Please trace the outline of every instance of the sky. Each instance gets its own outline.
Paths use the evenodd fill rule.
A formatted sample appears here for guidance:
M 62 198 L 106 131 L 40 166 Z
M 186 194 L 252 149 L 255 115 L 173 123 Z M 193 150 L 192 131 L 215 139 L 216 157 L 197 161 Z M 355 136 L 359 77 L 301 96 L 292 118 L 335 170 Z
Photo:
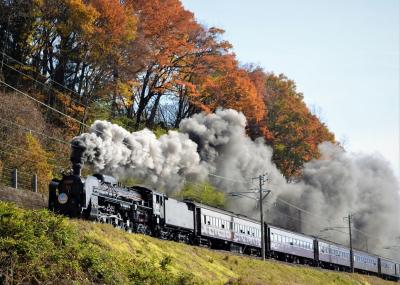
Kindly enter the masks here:
M 306 104 L 317 113 L 349 151 L 375 154 L 384 156 L 390 163 L 397 176 L 400 177 L 400 127 L 399 123 L 400 119 L 400 0 L 301 0 L 281 0 L 277 1 L 265 0 L 182 0 L 185 8 L 193 12 L 197 20 L 208 27 L 216 26 L 226 31 L 224 38 L 232 43 L 236 54 L 242 64 L 253 63 L 277 74 L 282 73 L 296 82 L 298 91 L 303 92 Z

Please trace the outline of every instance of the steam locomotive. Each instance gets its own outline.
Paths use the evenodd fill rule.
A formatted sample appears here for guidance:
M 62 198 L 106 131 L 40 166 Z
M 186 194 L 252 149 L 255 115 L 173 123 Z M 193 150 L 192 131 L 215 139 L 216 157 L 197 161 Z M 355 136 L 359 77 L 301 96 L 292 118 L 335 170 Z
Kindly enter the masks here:
M 265 244 L 267 257 L 284 261 L 312 265 L 334 270 L 350 271 L 350 248 L 322 239 L 294 232 L 268 224 L 261 225 L 259 221 L 237 214 L 191 201 L 179 201 L 143 186 L 121 187 L 113 177 L 97 174 L 85 178 L 81 176 L 83 146 L 73 143 L 71 159 L 73 167 L 72 174 L 64 175 L 61 180 L 53 179 L 49 186 L 49 210 L 73 218 L 82 218 L 110 224 L 127 231 L 145 234 L 160 238 L 218 249 L 227 250 L 252 255 L 261 256 L 261 243 Z M 365 252 L 354 250 L 353 255 L 354 270 L 361 273 L 376 275 L 386 279 L 395 280 L 400 280 L 400 263 Z M 264 231 L 265 240 L 261 240 L 261 230 Z

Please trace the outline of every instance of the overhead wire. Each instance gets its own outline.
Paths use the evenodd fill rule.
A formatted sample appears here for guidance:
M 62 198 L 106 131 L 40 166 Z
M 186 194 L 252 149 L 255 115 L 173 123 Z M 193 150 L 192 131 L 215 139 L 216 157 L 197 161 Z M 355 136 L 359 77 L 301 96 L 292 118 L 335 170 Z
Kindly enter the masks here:
M 23 148 L 10 144 L 0 141 L 0 144 L 5 145 L 14 149 L 28 153 L 30 153 L 32 152 L 28 150 L 24 148 Z M 60 160 L 69 161 L 69 159 L 63 158 L 62 157 L 57 159 L 51 158 L 45 158 L 50 161 L 59 162 Z M 1 148 L 0 151 L 2 151 Z
M 58 82 L 49 77 L 47 77 L 39 72 L 35 70 L 34 71 L 35 73 L 39 75 L 45 79 L 50 81 L 61 87 L 66 90 L 72 93 L 77 95 L 77 96 L 81 97 L 81 94 Z M 1 52 L 1 53 L 3 57 L 5 56 L 18 64 L 23 66 L 30 67 L 30 66 L 20 61 L 9 55 L 4 52 Z M 57 90 L 50 86 L 47 86 L 46 84 L 39 81 L 34 78 L 31 77 L 31 79 L 37 81 L 38 83 L 46 85 L 46 87 L 47 87 L 53 90 L 62 93 L 58 90 Z M 17 70 L 14 69 L 16 71 L 28 77 L 30 77 L 29 75 L 21 71 Z M 80 104 L 83 106 L 88 107 L 88 106 L 82 103 L 78 102 L 75 103 Z M 7 65 L 8 68 L 13 68 Z M 6 65 L 4 62 L 3 61 L 3 65 Z
M 54 88 L 49 86 L 46 84 L 34 78 L 26 73 L 23 72 L 5 63 L 3 63 L 3 66 L 5 66 L 17 72 L 22 75 L 39 84 L 46 88 L 48 88 L 52 90 L 61 95 L 65 96 L 65 94 Z M 86 108 L 89 106 L 78 101 L 70 96 L 68 96 L 69 99 L 76 104 L 77 104 Z
M 0 121 L 6 122 L 9 124 L 24 130 L 27 132 L 34 133 L 43 137 L 57 142 L 64 145 L 70 145 L 70 143 L 64 140 L 59 139 L 48 135 L 44 133 L 27 127 L 11 121 L 0 117 Z
M 18 153 L 14 153 L 3 150 L 0 150 L 0 153 L 3 153 L 15 156 L 19 156 L 19 154 Z M 29 159 L 25 157 L 23 157 L 24 162 L 25 161 L 27 161 L 35 163 L 38 162 L 32 159 Z M 49 163 L 49 164 L 57 169 L 64 169 L 58 165 L 51 163 Z
M 82 126 L 89 127 L 88 125 L 71 116 L 66 114 L 51 106 L 45 103 L 22 91 L 10 85 L 2 80 L 0 80 L 0 82 L 13 90 L 25 96 L 43 106 L 57 113 L 82 125 Z

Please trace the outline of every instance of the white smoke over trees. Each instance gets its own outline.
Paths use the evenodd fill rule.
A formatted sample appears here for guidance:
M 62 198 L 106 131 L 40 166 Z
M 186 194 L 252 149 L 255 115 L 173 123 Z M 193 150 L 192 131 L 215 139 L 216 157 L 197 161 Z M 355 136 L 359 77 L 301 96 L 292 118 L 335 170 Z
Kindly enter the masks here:
M 246 135 L 246 118 L 241 112 L 230 110 L 218 110 L 213 114 L 198 114 L 182 121 L 178 131 L 171 131 L 157 139 L 151 131 L 146 129 L 131 133 L 120 127 L 105 121 L 96 121 L 92 126 L 90 132 L 81 135 L 73 140 L 86 148 L 82 158 L 94 171 L 115 176 L 119 178 L 138 178 L 159 190 L 163 190 L 170 194 L 181 189 L 185 183 L 208 180 L 222 192 L 248 191 L 253 177 L 267 172 L 270 182 L 268 188 L 273 191 L 267 206 L 267 219 L 277 224 L 289 224 L 293 216 L 297 217 L 297 230 L 318 235 L 324 233 L 327 237 L 343 243 L 347 243 L 347 237 L 334 232 L 324 231 L 325 227 L 345 227 L 343 217 L 350 213 L 354 213 L 354 226 L 367 234 L 355 231 L 355 246 L 363 250 L 366 238 L 368 238 L 368 249 L 376 252 L 386 245 L 393 245 L 400 234 L 400 208 L 399 183 L 385 160 L 377 155 L 354 155 L 346 152 L 338 146 L 330 143 L 320 144 L 321 159 L 311 161 L 305 164 L 301 181 L 289 184 L 272 161 L 272 150 L 260 139 L 254 141 Z M 258 217 L 254 201 L 246 199 L 231 199 L 228 206 L 231 210 Z M 297 213 L 297 210 L 281 204 L 280 201 L 288 201 L 302 209 L 306 209 L 306 213 Z

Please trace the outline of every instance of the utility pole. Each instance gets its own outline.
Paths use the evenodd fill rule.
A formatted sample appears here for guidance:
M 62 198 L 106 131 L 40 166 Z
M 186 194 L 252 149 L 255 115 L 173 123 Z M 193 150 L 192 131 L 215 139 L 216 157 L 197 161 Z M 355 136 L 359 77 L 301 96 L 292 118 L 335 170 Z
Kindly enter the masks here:
M 258 180 L 259 178 L 259 203 L 260 213 L 261 233 L 261 252 L 262 260 L 265 260 L 265 248 L 264 229 L 264 223 L 263 204 L 263 200 L 267 197 L 270 192 L 271 191 L 267 191 L 267 193 L 263 198 L 263 191 L 264 193 L 263 186 L 267 180 L 265 173 L 264 175 L 259 175 Z
M 259 177 L 259 193 L 260 197 L 259 200 L 260 214 L 261 232 L 261 251 L 262 259 L 265 260 L 265 251 L 264 232 L 264 224 L 263 205 L 263 192 L 262 187 L 264 183 L 264 178 L 261 174 Z
M 266 174 L 262 174 L 264 175 L 260 175 L 257 177 L 251 179 L 253 180 L 258 179 L 259 181 L 259 190 L 253 189 L 249 191 L 236 192 L 232 192 L 228 193 L 230 195 L 228 196 L 237 197 L 242 197 L 251 199 L 255 200 L 259 202 L 260 213 L 261 233 L 261 255 L 263 260 L 265 260 L 265 246 L 264 223 L 263 204 L 262 204 L 265 199 L 271 192 L 271 190 L 265 190 L 262 188 L 265 183 L 268 179 L 266 178 Z M 254 196 L 252 195 L 257 194 L 258 191 L 259 193 L 259 198 L 255 198 L 258 196 Z M 263 197 L 263 193 L 267 193 L 264 195 Z
M 354 258 L 352 242 L 352 235 L 351 226 L 352 218 L 352 214 L 349 214 L 348 216 L 343 219 L 348 219 L 349 239 L 350 253 L 350 267 L 351 273 L 354 273 Z

